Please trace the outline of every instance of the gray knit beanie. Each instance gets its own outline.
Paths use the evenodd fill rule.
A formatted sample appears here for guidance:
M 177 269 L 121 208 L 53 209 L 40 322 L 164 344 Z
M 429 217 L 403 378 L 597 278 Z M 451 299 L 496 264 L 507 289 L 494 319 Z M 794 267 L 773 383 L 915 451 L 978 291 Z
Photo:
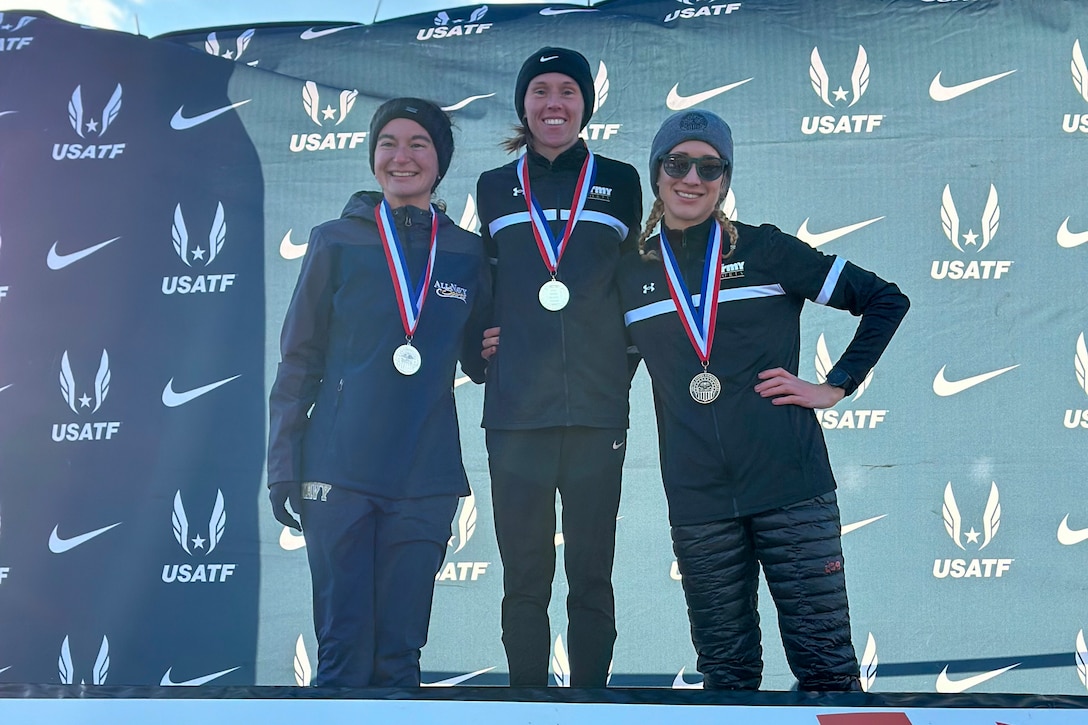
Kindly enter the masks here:
M 727 163 L 726 175 L 731 172 L 733 164 L 733 143 L 730 127 L 722 118 L 711 112 L 700 110 L 689 110 L 677 113 L 666 119 L 653 139 L 649 161 L 650 181 L 655 197 L 658 196 L 658 172 L 662 159 L 677 145 L 685 141 L 694 140 L 702 141 L 712 146 Z

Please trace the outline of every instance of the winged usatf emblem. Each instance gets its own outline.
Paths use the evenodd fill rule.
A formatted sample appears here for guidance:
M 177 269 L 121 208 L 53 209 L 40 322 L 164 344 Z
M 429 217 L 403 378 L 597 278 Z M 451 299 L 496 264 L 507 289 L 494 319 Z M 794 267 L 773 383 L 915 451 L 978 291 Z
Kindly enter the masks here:
M 1085 101 L 1088 102 L 1088 65 L 1086 62 L 1079 43 L 1079 38 L 1074 43 L 1072 51 L 1071 71 L 1074 84 L 1078 92 Z
M 221 48 L 216 33 L 212 32 L 208 34 L 205 44 L 205 51 L 209 54 L 224 58 L 230 60 L 240 60 L 255 33 L 255 29 L 247 29 L 237 37 L 234 49 L 229 49 L 220 53 Z
M 191 267 L 193 260 L 199 259 L 203 261 L 205 265 L 209 265 L 221 252 L 224 244 L 227 230 L 223 205 L 219 201 L 209 234 L 207 253 L 205 257 L 205 248 L 198 246 L 190 250 L 189 243 L 189 236 L 182 210 L 181 205 L 176 205 L 174 212 L 171 234 L 174 248 L 179 257 L 186 265 Z
M 224 500 L 221 490 L 218 491 L 209 522 L 207 540 L 198 535 L 190 540 L 189 533 L 189 525 L 179 489 L 173 499 L 172 526 L 175 539 L 187 554 L 193 555 L 189 545 L 191 540 L 194 548 L 203 548 L 207 542 L 206 556 L 212 552 L 223 537 L 226 519 Z
M 810 56 L 809 76 L 813 89 L 825 104 L 834 107 L 834 103 L 830 98 L 831 93 L 829 77 L 818 50 L 815 46 Z M 854 106 L 866 92 L 869 83 L 870 69 L 865 48 L 859 45 L 858 52 L 853 70 L 851 74 L 851 86 L 852 92 L 849 107 Z M 845 96 L 845 92 L 840 88 L 836 93 L 836 100 L 842 100 Z
M 983 541 L 979 546 L 979 550 L 985 549 L 995 536 L 1000 526 L 1001 510 L 998 488 L 993 481 L 983 515 L 982 528 Z M 951 483 L 946 484 L 942 514 L 946 530 L 949 535 L 960 549 L 967 550 L 962 541 L 962 519 L 954 495 Z M 976 543 L 979 534 L 973 527 L 964 535 L 969 543 Z
M 609 91 L 609 82 L 607 69 L 603 61 L 600 61 L 598 71 L 594 80 L 595 99 L 593 111 L 596 112 L 602 107 L 607 99 Z
M 71 367 L 67 350 L 65 350 L 61 359 L 59 380 L 62 394 L 67 404 L 72 411 L 78 414 L 81 407 L 90 407 L 90 397 L 85 395 L 81 398 L 76 396 L 76 388 L 74 375 Z M 107 351 L 103 350 L 94 385 L 94 399 L 95 403 L 92 413 L 97 412 L 108 395 L 111 376 Z
M 96 130 L 99 137 L 103 136 L 108 128 L 115 120 L 121 109 L 123 92 L 121 84 L 117 84 L 115 90 L 104 108 L 100 124 L 92 118 L 85 122 L 81 85 L 77 85 L 68 103 L 68 113 L 70 124 L 80 137 L 84 138 L 86 134 Z
M 65 636 L 61 646 L 60 654 L 58 660 L 58 673 L 61 683 L 68 685 L 74 684 L 74 667 L 70 647 L 69 637 Z M 110 661 L 108 638 L 104 636 L 92 672 L 92 685 L 104 685 L 108 676 Z M 85 684 L 85 681 L 81 680 L 81 684 Z
M 322 110 L 320 103 L 320 94 L 316 83 L 312 81 L 305 81 L 303 89 L 303 106 L 306 113 L 316 125 L 322 126 L 324 120 L 331 120 L 335 115 L 336 119 L 334 126 L 343 122 L 352 109 L 358 96 L 358 90 L 342 90 L 339 95 L 339 109 L 333 109 L 331 105 Z
M 985 249 L 996 234 L 999 226 L 1000 216 L 1000 209 L 996 188 L 991 184 L 981 221 L 982 237 L 982 243 L 978 245 L 977 236 L 971 229 L 963 236 L 965 245 L 977 245 L 976 252 Z M 959 241 L 960 221 L 948 184 L 942 194 L 941 216 L 942 226 L 945 236 L 961 254 L 964 250 Z

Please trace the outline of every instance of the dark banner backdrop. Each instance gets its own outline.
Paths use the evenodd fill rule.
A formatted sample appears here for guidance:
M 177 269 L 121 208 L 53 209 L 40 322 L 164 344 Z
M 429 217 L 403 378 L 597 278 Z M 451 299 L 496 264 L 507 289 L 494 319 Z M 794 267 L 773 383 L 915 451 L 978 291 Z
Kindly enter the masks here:
M 594 7 L 474 5 L 374 24 L 257 25 L 195 31 L 152 39 L 70 25 L 42 14 L 5 10 L 0 17 L 0 682 L 164 685 L 308 684 L 315 659 L 304 540 L 278 526 L 267 510 L 263 473 L 267 395 L 278 359 L 278 332 L 311 227 L 338 214 L 352 191 L 377 187 L 366 163 L 368 118 L 387 97 L 413 95 L 434 99 L 455 118 L 457 152 L 439 191 L 455 221 L 475 230 L 475 177 L 510 158 L 498 146 L 515 121 L 511 94 L 520 62 L 541 45 L 566 45 L 585 53 L 596 75 L 597 108 L 585 135 L 596 152 L 633 163 L 644 175 L 649 142 L 666 115 L 695 106 L 719 113 L 731 123 L 738 149 L 728 212 L 746 223 L 768 222 L 899 283 L 915 305 L 872 379 L 833 411 L 819 412 L 839 481 L 855 639 L 869 691 L 1084 693 L 1088 685 L 1084 568 L 1088 551 L 1088 358 L 1084 293 L 1088 259 L 1084 167 L 1088 154 L 1088 5 L 1070 0 L 884 0 L 794 1 L 617 0 Z M 618 632 L 611 684 L 619 686 L 698 687 L 681 588 L 671 554 L 648 378 L 635 376 L 615 574 Z M 474 493 L 459 508 L 436 593 L 423 679 L 430 684 L 503 684 L 506 676 L 499 629 L 501 585 L 480 416 L 482 390 L 470 383 L 456 387 L 466 464 Z M 853 335 L 855 319 L 814 305 L 804 317 L 801 376 L 818 381 Z M 788 689 L 793 681 L 780 651 L 773 606 L 762 591 L 767 689 Z M 567 684 L 562 568 L 553 582 L 554 684 Z

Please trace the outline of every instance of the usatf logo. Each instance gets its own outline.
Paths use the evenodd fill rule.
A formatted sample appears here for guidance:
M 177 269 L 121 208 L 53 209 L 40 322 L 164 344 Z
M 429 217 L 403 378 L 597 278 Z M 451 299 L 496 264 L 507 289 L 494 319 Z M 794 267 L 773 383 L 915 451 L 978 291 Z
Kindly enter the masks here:
M 714 17 L 722 15 L 728 15 L 740 9 L 742 4 L 738 2 L 724 3 L 716 3 L 711 0 L 676 0 L 687 7 L 674 10 L 666 15 L 663 22 L 668 23 L 678 19 L 685 20 L 704 17 Z
M 1085 336 L 1082 331 L 1076 342 L 1074 361 L 1074 370 L 1078 388 L 1088 396 L 1088 346 L 1086 346 Z M 1083 408 L 1065 410 L 1064 426 L 1069 429 L 1088 429 L 1088 409 Z
M 307 80 L 303 85 L 302 98 L 303 109 L 312 122 L 322 127 L 328 126 L 338 126 L 344 122 L 354 107 L 358 94 L 357 90 L 341 90 L 338 95 L 337 107 L 327 102 L 323 109 L 317 83 Z M 291 152 L 354 149 L 366 140 L 367 131 L 331 131 L 327 133 L 300 133 L 292 134 L 289 145 Z
M 610 202 L 613 188 L 600 186 L 592 186 L 588 194 L 587 199 L 596 200 L 604 202 Z
M 1072 50 L 1071 70 L 1073 83 L 1078 93 L 1084 101 L 1088 103 L 1088 68 L 1078 38 L 1074 42 Z M 1062 124 L 1062 130 L 1067 133 L 1088 133 L 1088 113 L 1065 113 Z
M 821 426 L 826 429 L 873 429 L 886 420 L 887 409 L 845 410 L 826 409 L 816 411 L 817 418 Z M 833 366 L 824 334 L 822 332 L 817 341 L 814 363 L 818 383 L 824 383 Z M 874 372 L 871 370 L 854 392 L 851 402 L 857 402 L 867 390 L 873 379 Z
M 962 518 L 954 494 L 951 481 L 945 487 L 942 516 L 946 532 L 958 548 L 965 551 L 968 544 L 976 547 L 979 552 L 991 544 L 999 529 L 1001 522 L 1001 508 L 998 488 L 993 481 L 981 520 L 982 531 L 977 531 L 973 525 L 967 532 L 962 530 Z M 1010 558 L 958 559 L 935 559 L 933 567 L 933 575 L 937 578 L 999 578 L 1010 569 L 1011 564 L 1014 560 Z
M 456 532 L 452 534 L 446 546 L 452 550 L 451 555 L 455 555 L 462 551 L 474 535 L 478 516 L 474 493 L 470 495 L 461 501 L 460 510 L 456 519 Z M 476 581 L 485 574 L 491 562 L 459 561 L 447 561 L 435 576 L 435 580 L 439 582 L 452 581 Z
M 61 684 L 70 685 L 75 684 L 75 669 L 71 652 L 69 637 L 65 636 L 61 646 L 58 662 L 58 673 Z M 108 676 L 110 664 L 109 645 L 107 636 L 103 636 L 97 657 L 93 666 L 91 684 L 96 685 L 105 685 Z M 86 679 L 81 677 L 78 684 L 86 684 Z
M 206 558 L 214 551 L 222 539 L 225 531 L 226 515 L 224 500 L 221 490 L 218 491 L 209 520 L 206 539 L 199 532 L 194 536 L 190 536 L 189 522 L 179 489 L 174 496 L 171 520 L 174 538 L 185 553 L 194 558 L 198 549 Z M 161 578 L 164 583 L 188 583 L 197 582 L 220 583 L 225 582 L 235 571 L 237 565 L 232 563 L 201 563 L 194 565 L 189 563 L 164 565 Z
M 598 112 L 603 106 L 608 97 L 610 85 L 607 68 L 602 60 L 600 61 L 598 71 L 594 79 L 594 113 Z M 578 135 L 584 140 L 608 140 L 620 131 L 622 124 L 606 123 L 589 123 Z M 594 198 L 594 191 L 604 187 L 595 187 L 590 190 L 589 198 Z M 611 194 L 611 188 L 607 192 Z
M 250 42 L 255 32 L 255 29 L 247 29 L 236 38 L 234 46 L 223 49 L 215 31 L 209 33 L 205 42 L 205 53 L 229 60 L 240 61 Z M 250 66 L 256 66 L 260 61 L 255 60 L 245 63 Z
M 451 19 L 447 11 L 441 11 L 434 17 L 433 27 L 418 29 L 416 39 L 422 41 L 471 35 L 483 33 L 492 27 L 491 23 L 480 23 L 489 10 L 488 5 L 484 5 L 471 12 L 470 17 L 463 19 Z
M 188 230 L 180 202 L 175 207 L 171 232 L 173 247 L 180 260 L 189 268 L 198 268 L 210 266 L 222 252 L 226 240 L 227 226 L 223 205 L 220 201 L 217 205 L 205 246 L 198 240 L 190 240 Z M 164 295 L 223 292 L 235 283 L 236 273 L 221 273 L 217 274 L 177 275 L 163 277 L 161 290 Z
M 0 12 L 0 32 L 9 37 L 0 37 L 0 52 L 16 51 L 24 49 L 33 41 L 33 37 L 24 35 L 20 32 L 30 24 L 35 18 L 31 16 L 22 16 L 17 21 L 6 19 L 4 13 Z M 12 35 L 18 32 L 21 35 Z
M 730 279 L 738 279 L 744 277 L 744 261 L 739 261 L 739 262 L 723 264 L 720 278 L 722 281 Z
M 975 233 L 973 228 L 962 234 L 959 216 L 949 186 L 944 187 L 940 212 L 942 227 L 945 236 L 956 250 L 962 254 L 970 253 L 980 254 L 993 240 L 999 228 L 1000 210 L 996 188 L 991 184 L 980 222 L 981 234 Z M 998 279 L 1009 271 L 1013 262 L 1009 260 L 933 260 L 931 268 L 931 277 L 936 280 L 983 280 Z
M 88 395 L 84 387 L 82 395 L 78 395 L 76 380 L 69 360 L 68 351 L 64 351 L 61 359 L 59 381 L 64 401 L 73 413 L 80 415 L 89 407 L 91 415 L 96 414 L 107 398 L 110 389 L 111 375 L 108 353 L 104 348 L 92 388 L 94 405 L 91 409 L 92 397 Z M 121 423 L 116 421 L 107 421 L 89 422 L 84 423 L 74 422 L 52 424 L 52 439 L 57 442 L 70 441 L 93 441 L 108 440 L 118 433 Z
M 123 90 L 119 82 L 103 108 L 100 116 L 96 118 L 85 114 L 82 86 L 77 86 L 71 96 L 68 105 L 68 116 L 70 125 L 80 138 L 90 141 L 95 141 L 106 134 L 107 130 L 114 124 L 122 106 Z M 122 154 L 126 147 L 125 143 L 100 144 L 96 143 L 55 143 L 53 147 L 52 158 L 57 161 L 68 159 L 112 159 Z
M 447 298 L 458 299 L 467 304 L 467 291 L 465 288 L 452 283 L 438 281 L 436 280 L 434 286 L 436 295 L 440 297 Z
M 855 62 L 850 78 L 850 91 L 845 90 L 841 84 L 832 91 L 830 78 L 819 52 L 818 47 L 814 47 L 810 55 L 809 74 L 811 85 L 815 93 L 826 106 L 836 108 L 842 103 L 848 101 L 846 108 L 852 108 L 858 103 L 867 91 L 870 79 L 870 67 L 864 47 L 859 45 Z M 839 116 L 831 115 L 818 115 L 802 117 L 801 130 L 804 135 L 822 134 L 826 135 L 844 133 L 870 133 L 881 124 L 885 117 L 883 114 L 844 114 Z

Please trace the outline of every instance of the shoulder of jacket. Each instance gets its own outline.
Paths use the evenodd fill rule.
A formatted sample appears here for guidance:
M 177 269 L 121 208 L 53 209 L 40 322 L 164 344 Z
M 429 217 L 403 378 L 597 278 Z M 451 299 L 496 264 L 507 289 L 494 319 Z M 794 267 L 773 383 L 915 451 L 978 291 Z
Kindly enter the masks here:
M 439 232 L 443 243 L 439 251 L 476 256 L 484 256 L 483 244 L 480 236 L 459 226 L 443 212 L 439 217 Z

